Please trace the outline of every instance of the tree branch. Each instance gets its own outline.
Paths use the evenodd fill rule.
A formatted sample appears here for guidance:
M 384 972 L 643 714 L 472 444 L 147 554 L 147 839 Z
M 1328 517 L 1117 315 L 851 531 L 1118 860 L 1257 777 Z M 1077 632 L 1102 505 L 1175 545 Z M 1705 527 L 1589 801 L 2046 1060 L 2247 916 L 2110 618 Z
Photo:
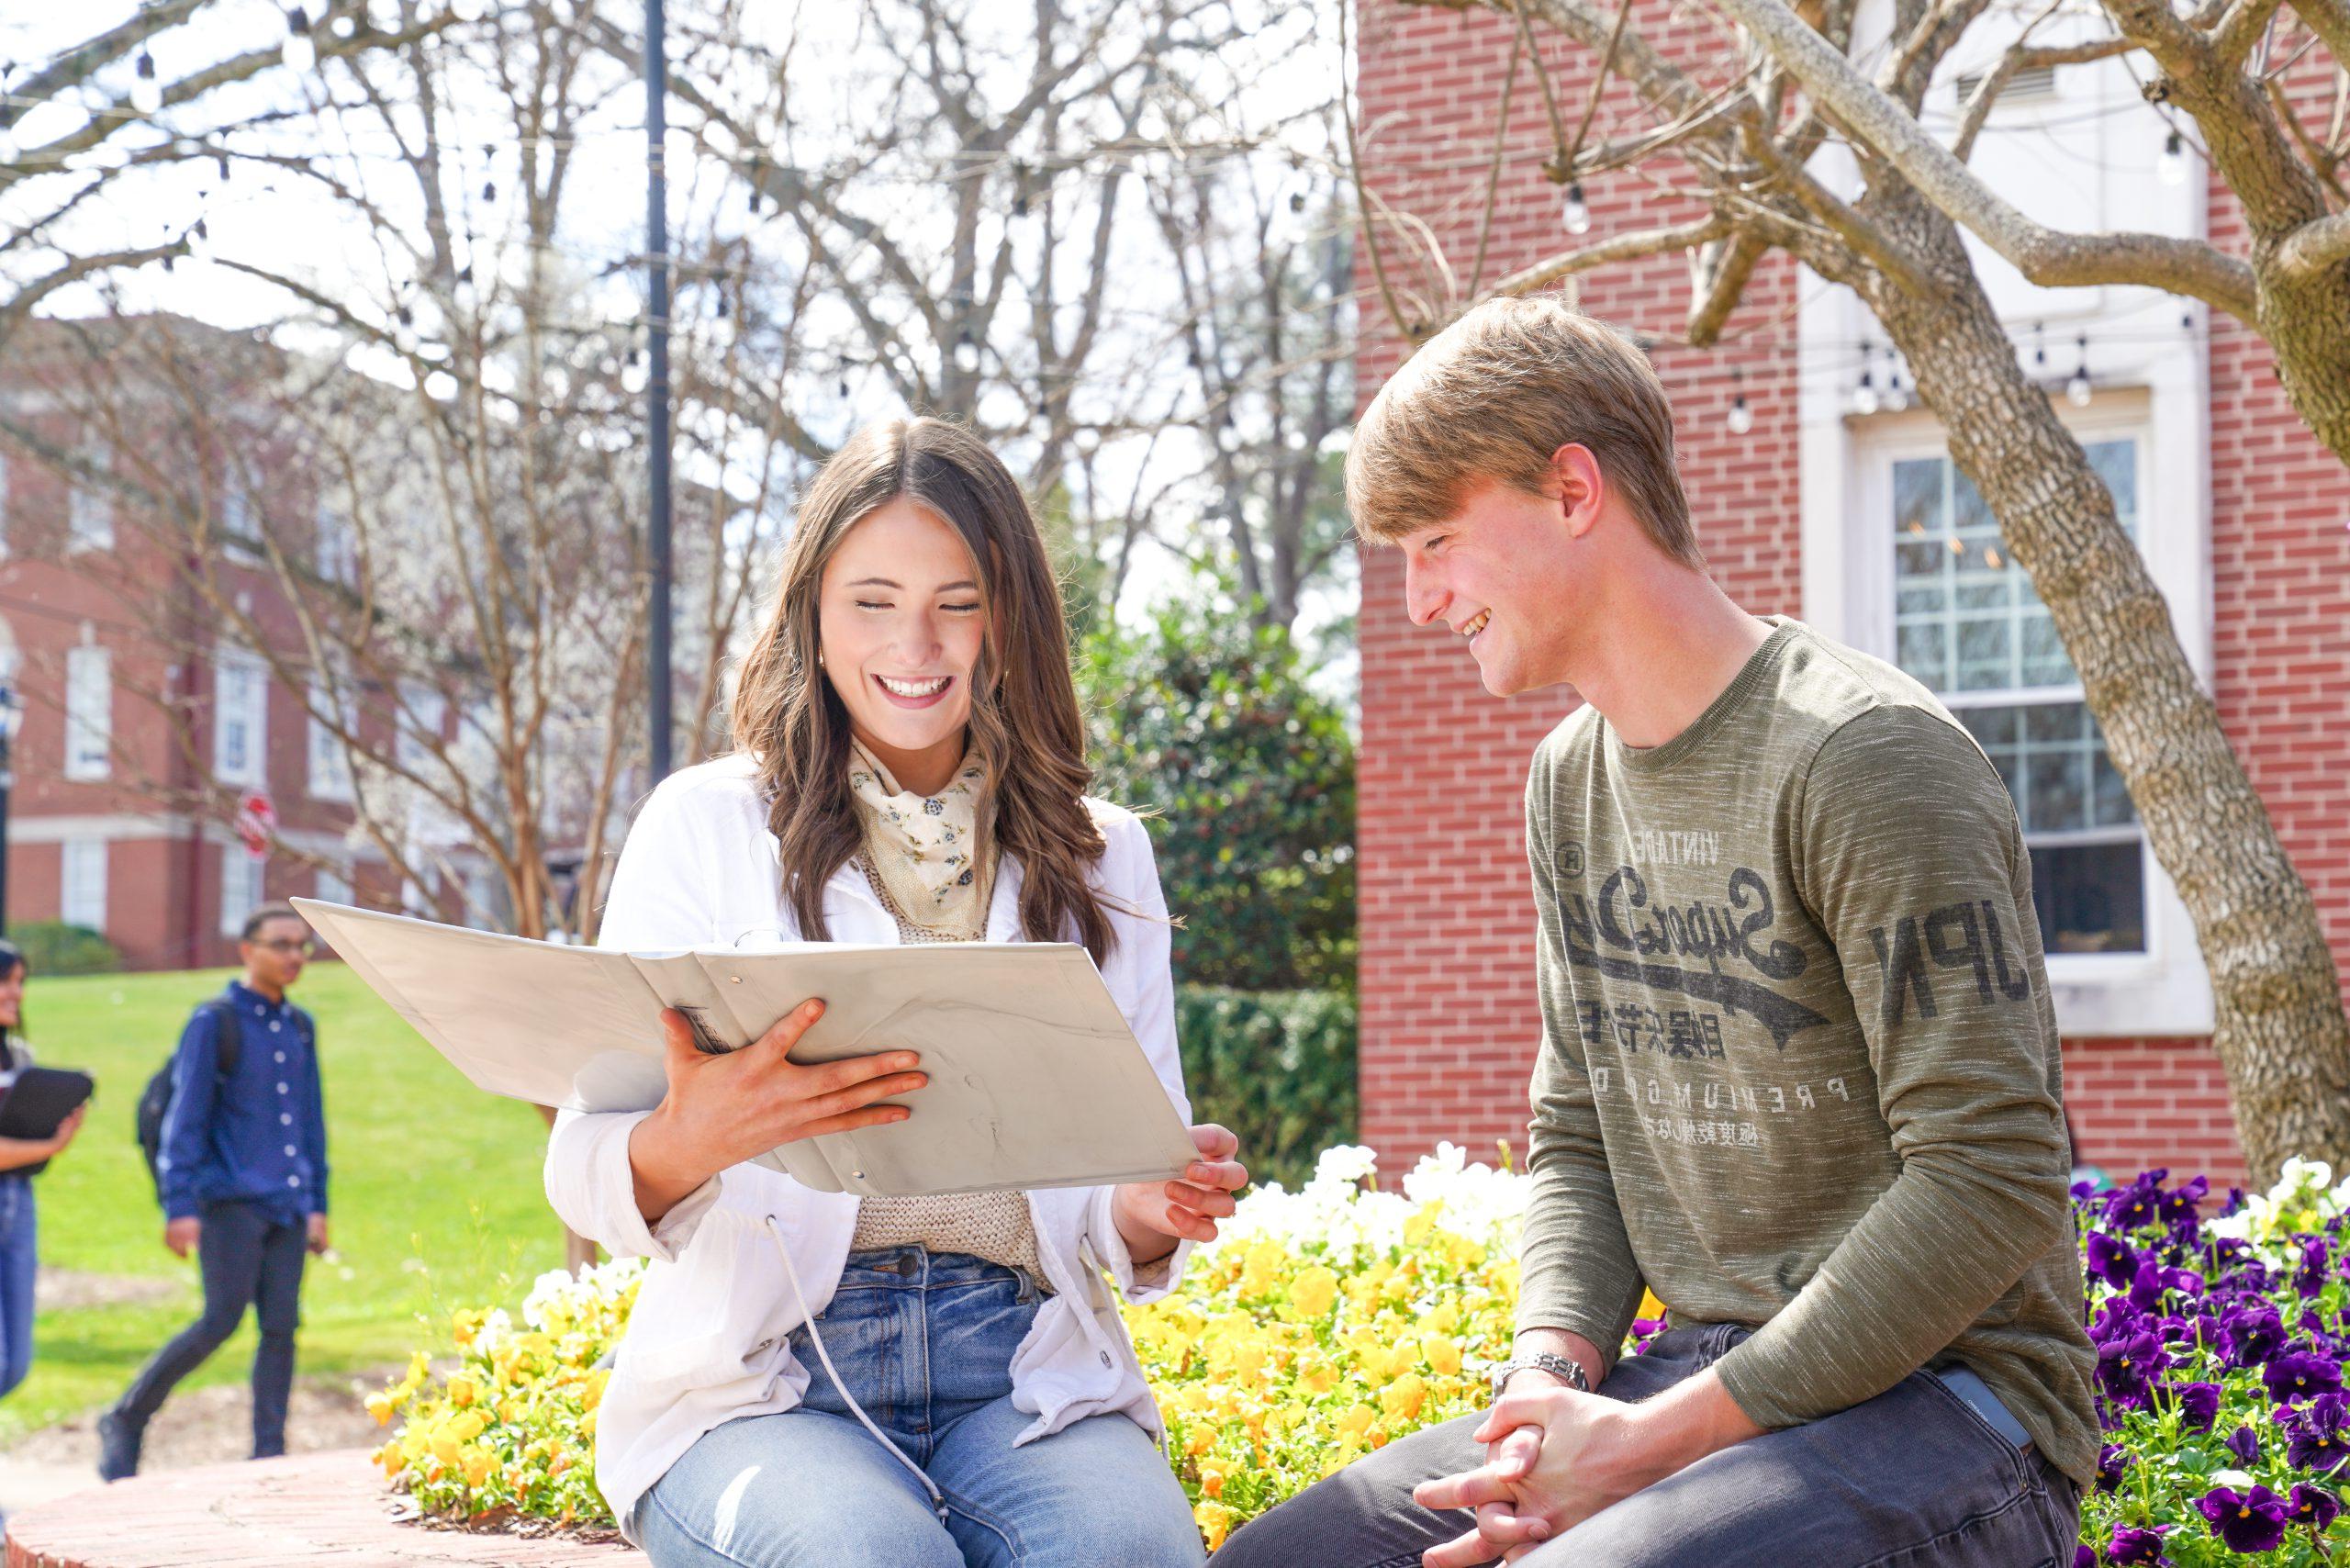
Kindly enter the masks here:
M 1718 0 L 1724 9 L 1762 40 L 1807 91 L 1949 218 L 1978 235 L 2033 282 L 2048 287 L 2112 283 L 2143 285 L 2191 296 L 2253 325 L 2258 315 L 2252 267 L 2204 243 L 2137 231 L 2081 235 L 2051 230 L 2025 216 L 1974 176 L 1955 157 L 1869 82 L 1781 0 Z

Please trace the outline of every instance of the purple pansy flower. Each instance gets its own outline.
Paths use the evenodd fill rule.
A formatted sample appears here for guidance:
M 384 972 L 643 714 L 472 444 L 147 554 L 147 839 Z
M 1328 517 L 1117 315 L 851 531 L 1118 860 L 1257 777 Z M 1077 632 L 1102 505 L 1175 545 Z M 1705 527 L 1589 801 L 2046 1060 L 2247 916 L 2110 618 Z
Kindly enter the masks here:
M 2162 1554 L 2163 1535 L 2175 1527 L 2158 1526 L 2148 1528 L 2123 1526 L 2117 1528 L 2106 1549 L 2106 1558 L 2109 1562 L 2121 1565 L 2165 1563 L 2170 1561 Z
M 2137 1253 L 2128 1243 L 2101 1231 L 2089 1234 L 2087 1245 L 2087 1267 L 2090 1274 L 2117 1288 L 2125 1287 L 2133 1279 L 2139 1261 Z
M 2302 1484 L 2295 1484 L 2291 1488 L 2288 1500 L 2288 1510 L 2293 1522 L 2307 1524 L 2316 1530 L 2322 1531 L 2341 1514 L 2342 1505 L 2332 1494 L 2321 1488 Z
M 2119 1405 L 2132 1406 L 2143 1402 L 2151 1381 L 2169 1367 L 2169 1358 L 2157 1334 L 2142 1330 L 2125 1337 L 2119 1336 L 2100 1345 L 2097 1377 L 2110 1399 Z
M 2312 1237 L 2301 1247 L 2300 1262 L 2292 1276 L 2295 1290 L 2305 1300 L 2315 1297 L 2324 1288 L 2328 1265 L 2331 1260 L 2324 1240 Z
M 2239 1494 L 2230 1487 L 2218 1487 L 2206 1494 L 2197 1506 L 2226 1545 L 2239 1552 L 2270 1551 L 2283 1542 L 2290 1511 L 2287 1502 L 2265 1485 L 2255 1484 L 2247 1494 Z
M 2283 1404 L 2295 1404 L 2325 1392 L 2339 1390 L 2343 1384 L 2339 1364 L 2326 1356 L 2297 1348 L 2272 1358 L 2263 1371 L 2263 1381 L 2272 1399 Z
M 2212 1427 L 2221 1403 L 2221 1392 L 2218 1384 L 2206 1382 L 2188 1382 L 2170 1385 L 2170 1391 L 2177 1403 L 2184 1427 L 2195 1431 L 2209 1431 Z
M 2279 1415 L 2288 1439 L 2288 1460 L 2296 1467 L 2327 1473 L 2350 1455 L 2350 1444 L 2343 1430 L 2345 1419 L 2350 1417 L 2350 1402 L 2340 1393 L 2321 1394 L 2305 1410 Z
M 2242 1369 L 2262 1364 L 2282 1348 L 2286 1338 L 2280 1316 L 2275 1306 L 2263 1301 L 2232 1305 L 2221 1316 L 2221 1329 L 2227 1359 L 2232 1367 Z
M 2259 1442 L 2257 1435 L 2250 1426 L 2240 1426 L 2224 1440 L 2224 1445 L 2243 1465 L 2249 1466 L 2256 1462 L 2259 1456 Z

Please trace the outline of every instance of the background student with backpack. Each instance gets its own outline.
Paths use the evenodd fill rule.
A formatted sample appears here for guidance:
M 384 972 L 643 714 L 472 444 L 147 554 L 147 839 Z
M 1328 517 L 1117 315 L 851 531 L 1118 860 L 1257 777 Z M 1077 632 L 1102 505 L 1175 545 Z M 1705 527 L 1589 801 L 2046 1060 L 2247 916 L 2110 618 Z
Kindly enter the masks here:
M 45 1137 L 0 1137 L 0 1397 L 21 1384 L 31 1364 L 37 1234 L 31 1176 L 72 1142 L 81 1125 L 84 1111 L 77 1106 Z M 9 1092 L 33 1063 L 21 1034 L 28 968 L 22 953 L 14 944 L 0 938 L 0 1092 Z
M 175 1385 L 231 1336 L 250 1305 L 256 1308 L 261 1336 L 252 1368 L 253 1458 L 283 1453 L 305 1251 L 322 1252 L 328 1245 L 325 1132 L 314 1023 L 285 998 L 315 950 L 308 924 L 285 902 L 255 908 L 243 925 L 240 952 L 245 974 L 194 1011 L 170 1063 L 141 1100 L 139 1128 L 166 1216 L 164 1242 L 178 1256 L 197 1253 L 205 1294 L 203 1315 L 159 1351 L 99 1423 L 99 1474 L 109 1481 L 135 1474 L 146 1426 Z

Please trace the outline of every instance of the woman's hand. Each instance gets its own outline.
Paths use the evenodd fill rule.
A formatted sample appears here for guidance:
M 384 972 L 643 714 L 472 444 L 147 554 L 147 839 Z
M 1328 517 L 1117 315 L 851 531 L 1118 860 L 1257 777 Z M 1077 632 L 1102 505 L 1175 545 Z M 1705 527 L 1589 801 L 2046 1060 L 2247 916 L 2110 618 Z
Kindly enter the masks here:
M 56 1129 L 45 1142 L 47 1151 L 44 1157 L 52 1159 L 65 1149 L 73 1140 L 84 1122 L 87 1109 L 86 1102 L 70 1112 L 61 1122 Z
M 1233 1215 L 1237 1204 L 1233 1194 L 1248 1184 L 1248 1172 L 1237 1159 L 1238 1139 L 1222 1126 L 1208 1124 L 1190 1128 L 1201 1159 L 1187 1168 L 1181 1181 L 1124 1184 L 1114 1190 L 1113 1211 L 1121 1235 L 1135 1263 L 1150 1263 L 1170 1253 L 1181 1240 L 1210 1241 L 1218 1235 L 1217 1219 Z
M 928 1082 L 913 1052 L 890 1052 L 814 1066 L 795 1065 L 787 1055 L 822 1014 L 823 1002 L 811 1000 L 796 1008 L 749 1047 L 715 1056 L 698 1049 L 690 1026 L 677 1011 L 665 1008 L 666 1094 L 658 1108 L 632 1129 L 628 1149 L 640 1212 L 651 1224 L 713 1175 L 792 1140 L 903 1120 L 911 1114 L 905 1107 L 874 1103 L 919 1089 Z

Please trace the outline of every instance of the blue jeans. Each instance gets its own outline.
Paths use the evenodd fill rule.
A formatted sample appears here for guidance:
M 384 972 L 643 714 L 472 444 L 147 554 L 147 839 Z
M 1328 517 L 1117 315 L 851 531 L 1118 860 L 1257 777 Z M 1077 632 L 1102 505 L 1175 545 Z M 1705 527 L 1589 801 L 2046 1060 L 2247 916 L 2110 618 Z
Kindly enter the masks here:
M 2078 1531 L 2077 1487 L 2032 1450 L 2013 1443 L 1938 1377 L 1921 1371 L 1875 1398 L 1831 1416 L 1731 1446 L 1594 1516 L 1520 1560 L 1520 1568 L 2071 1568 Z M 1215 1568 L 1417 1568 L 1422 1551 L 1474 1528 L 1471 1513 L 1424 1509 L 1410 1495 L 1417 1482 L 1482 1465 L 1485 1450 L 1469 1438 L 1483 1417 L 1471 1416 L 1416 1433 L 1374 1452 L 1241 1528 L 1216 1554 Z M 1598 1393 L 1629 1402 L 1648 1398 L 1711 1364 L 1749 1332 L 1732 1325 L 1672 1329 L 1613 1369 Z
M 835 1367 L 868 1416 L 945 1495 L 944 1523 L 923 1485 L 858 1423 L 823 1370 L 804 1327 L 793 1333 L 791 1351 L 812 1374 L 805 1403 L 785 1413 L 734 1419 L 703 1435 L 645 1495 L 633 1527 L 655 1568 L 1200 1568 L 1205 1556 L 1184 1495 L 1158 1447 L 1124 1414 L 1094 1416 L 1017 1449 L 1013 1441 L 1035 1417 L 1013 1408 L 1009 1364 L 1038 1309 L 1036 1288 L 1025 1272 L 968 1257 L 911 1247 L 854 1253 L 816 1327 Z
M 37 1259 L 37 1230 L 35 1201 L 30 1179 L 19 1175 L 0 1173 L 0 1397 L 19 1386 L 30 1370 L 33 1350 L 34 1294 Z

